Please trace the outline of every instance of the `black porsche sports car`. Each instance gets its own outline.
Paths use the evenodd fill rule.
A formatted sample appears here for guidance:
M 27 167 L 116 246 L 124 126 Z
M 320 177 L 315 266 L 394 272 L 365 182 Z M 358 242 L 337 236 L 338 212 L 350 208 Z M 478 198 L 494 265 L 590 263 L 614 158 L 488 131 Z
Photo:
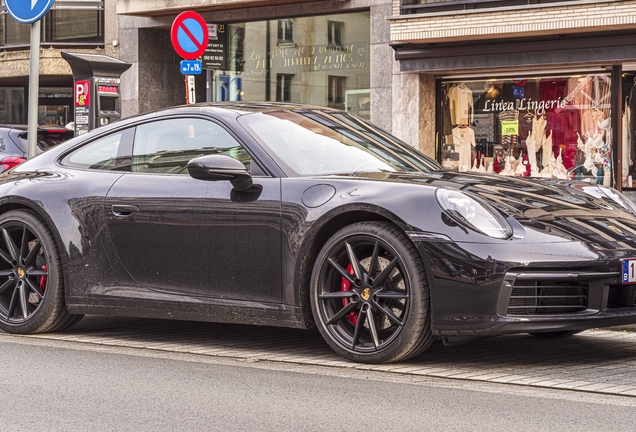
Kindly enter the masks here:
M 593 184 L 449 172 L 391 135 L 356 117 L 329 108 L 269 103 L 232 103 L 176 107 L 117 122 L 60 145 L 0 176 L 0 328 L 13 333 L 60 331 L 78 322 L 85 313 L 317 328 L 335 351 L 350 359 L 365 362 L 393 362 L 413 357 L 424 351 L 435 337 L 452 344 L 467 338 L 525 332 L 547 337 L 566 336 L 587 328 L 636 323 L 636 207 L 618 191 Z

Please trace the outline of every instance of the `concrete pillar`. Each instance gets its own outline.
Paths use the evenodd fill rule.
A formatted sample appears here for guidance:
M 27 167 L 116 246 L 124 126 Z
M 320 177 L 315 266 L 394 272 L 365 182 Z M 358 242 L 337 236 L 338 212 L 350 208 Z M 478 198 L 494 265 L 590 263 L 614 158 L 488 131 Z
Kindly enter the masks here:
M 175 105 L 182 105 L 185 101 L 185 88 L 183 76 L 179 71 L 179 58 L 172 47 L 168 30 L 161 30 L 148 28 L 148 22 L 144 23 L 145 19 L 122 16 L 120 20 L 120 58 L 132 64 L 131 69 L 123 74 L 121 87 L 122 95 L 122 113 L 125 117 Z
M 392 133 L 407 143 L 417 148 L 424 154 L 435 159 L 435 76 L 423 74 L 403 73 L 399 72 L 399 65 L 394 62 L 392 109 L 393 126 Z
M 390 40 L 390 26 L 387 18 L 391 16 L 392 5 L 388 3 L 370 8 L 370 80 L 371 86 L 370 90 L 371 102 L 371 122 L 383 129 L 390 132 L 392 128 L 392 70 L 394 59 L 394 50 L 389 46 Z

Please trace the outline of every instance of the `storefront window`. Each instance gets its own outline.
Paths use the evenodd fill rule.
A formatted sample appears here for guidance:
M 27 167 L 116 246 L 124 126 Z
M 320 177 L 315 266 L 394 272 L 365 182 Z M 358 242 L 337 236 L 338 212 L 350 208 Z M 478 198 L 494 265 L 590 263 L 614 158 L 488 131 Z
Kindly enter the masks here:
M 38 124 L 43 125 L 49 125 L 64 126 L 71 122 L 72 108 L 72 102 L 73 92 L 72 88 L 60 87 L 41 87 L 39 91 Z
M 621 164 L 622 170 L 621 175 L 623 189 L 636 188 L 636 72 L 624 72 L 622 86 L 623 92 L 622 98 L 623 116 L 621 120 L 622 130 L 622 141 Z
M 369 106 L 370 71 L 369 64 L 370 12 L 351 13 L 297 18 L 281 20 L 240 23 L 227 25 L 228 70 L 214 72 L 214 101 L 254 100 L 259 101 L 282 101 L 335 107 L 352 111 L 368 119 L 370 115 Z M 350 106 L 345 103 L 350 100 Z
M 24 88 L 20 87 L 0 88 L 0 124 L 26 124 L 25 99 L 25 93 Z
M 461 171 L 480 171 L 503 175 L 585 180 L 610 186 L 612 177 L 611 130 L 610 124 L 611 86 L 609 74 L 491 80 L 442 81 L 441 163 L 445 168 Z

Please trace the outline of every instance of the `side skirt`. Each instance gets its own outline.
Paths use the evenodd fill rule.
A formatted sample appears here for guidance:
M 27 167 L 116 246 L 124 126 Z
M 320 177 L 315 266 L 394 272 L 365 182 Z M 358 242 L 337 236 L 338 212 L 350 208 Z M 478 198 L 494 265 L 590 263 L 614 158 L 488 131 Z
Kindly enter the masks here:
M 236 300 L 197 298 L 192 302 L 162 300 L 158 301 L 144 299 L 116 298 L 109 296 L 91 296 L 90 298 L 82 297 L 73 297 L 67 298 L 67 308 L 71 314 L 82 314 L 163 319 L 259 325 L 307 329 L 301 308 L 287 305 L 249 302 Z

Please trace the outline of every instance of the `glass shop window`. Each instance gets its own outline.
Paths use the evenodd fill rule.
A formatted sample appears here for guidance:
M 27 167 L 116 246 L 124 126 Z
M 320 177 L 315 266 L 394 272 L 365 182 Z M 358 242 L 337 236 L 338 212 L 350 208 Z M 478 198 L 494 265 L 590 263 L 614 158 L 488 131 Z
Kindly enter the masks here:
M 607 185 L 612 184 L 612 150 L 610 120 L 611 96 L 611 84 L 609 74 L 562 76 L 551 77 L 442 82 L 441 164 L 448 169 L 459 171 L 480 171 L 502 175 L 584 180 Z
M 622 86 L 623 92 L 621 101 L 623 109 L 623 115 L 621 120 L 622 130 L 622 143 L 621 162 L 622 170 L 621 175 L 623 189 L 629 189 L 636 188 L 636 157 L 636 142 L 635 138 L 636 132 L 636 72 L 632 71 L 623 72 L 623 79 Z M 635 189 L 629 193 L 630 197 L 636 198 Z
M 331 106 L 350 111 L 368 119 L 371 115 L 370 70 L 370 11 L 363 11 L 287 18 L 263 21 L 238 22 L 226 25 L 227 70 L 218 69 L 213 72 L 212 96 L 214 101 L 281 101 L 322 106 Z

